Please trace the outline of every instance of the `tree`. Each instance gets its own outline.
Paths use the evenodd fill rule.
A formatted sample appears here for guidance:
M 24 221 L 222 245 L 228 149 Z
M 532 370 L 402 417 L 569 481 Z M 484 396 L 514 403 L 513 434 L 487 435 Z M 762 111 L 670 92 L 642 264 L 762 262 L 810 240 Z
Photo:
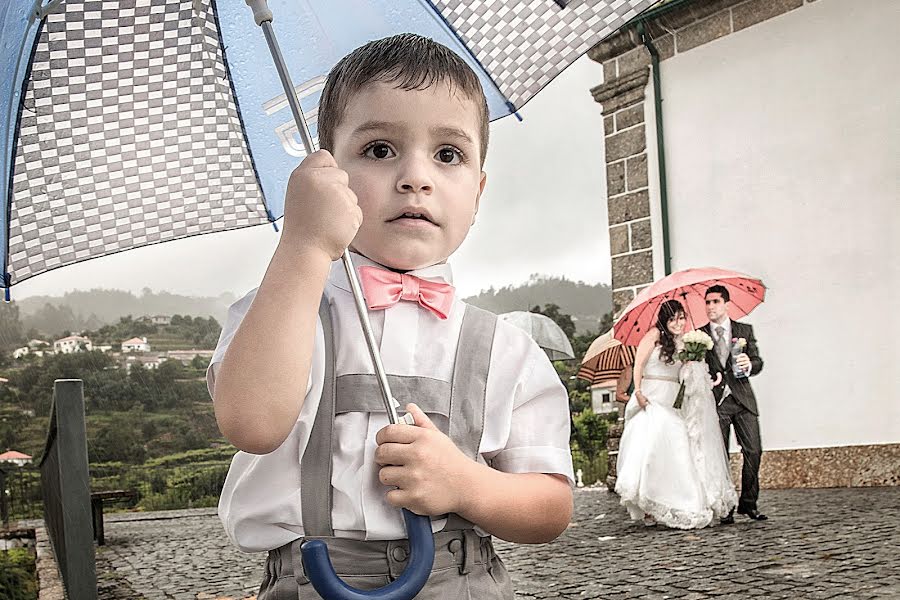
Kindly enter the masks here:
M 136 434 L 142 431 L 142 420 L 139 413 L 115 413 L 108 422 L 98 427 L 95 436 L 89 442 L 89 461 L 94 462 L 108 462 L 119 461 L 134 464 L 142 463 L 145 459 L 147 453 L 143 443 L 142 436 Z
M 22 432 L 31 420 L 30 416 L 18 408 L 19 402 L 16 391 L 8 386 L 0 386 L 0 449 L 15 448 L 20 446 L 19 442 Z
M 611 309 L 609 312 L 605 313 L 599 323 L 600 333 L 601 335 L 606 332 L 613 328 L 614 322 L 614 313 Z
M 603 459 L 606 446 L 610 421 L 607 417 L 595 413 L 588 408 L 574 415 L 572 426 L 572 446 L 573 461 L 575 469 L 582 469 L 585 483 L 589 485 L 606 476 L 606 466 Z
M 71 309 L 67 306 L 58 307 L 46 302 L 40 309 L 28 319 L 31 326 L 50 336 L 56 335 L 67 330 L 75 330 L 80 329 L 80 323 Z
M 590 460 L 594 460 L 606 446 L 609 421 L 602 416 L 595 413 L 589 408 L 575 416 L 574 421 L 573 441 L 577 444 L 580 451 Z
M 111 357 L 98 351 L 76 353 L 47 355 L 41 360 L 36 360 L 24 368 L 10 374 L 10 385 L 17 389 L 24 407 L 30 408 L 40 415 L 47 415 L 49 412 L 55 379 L 81 379 L 85 381 L 86 401 L 93 393 L 94 385 L 98 382 L 121 376 L 114 371 L 115 364 Z
M 20 320 L 20 315 L 19 306 L 14 302 L 0 302 L 0 352 L 6 351 L 10 351 L 22 345 L 25 341 L 25 337 L 23 333 L 23 326 Z
M 580 360 L 584 355 L 591 342 L 595 339 L 596 335 L 592 331 L 582 335 L 576 335 L 576 328 L 571 315 L 561 312 L 560 307 L 554 303 L 544 304 L 543 310 L 540 306 L 534 306 L 529 312 L 545 315 L 553 320 L 564 332 L 572 345 L 576 361 L 554 361 L 554 366 L 568 392 L 570 412 L 578 413 L 591 406 L 591 396 L 588 382 L 577 378 L 576 374 L 580 365 Z
M 576 330 L 575 324 L 570 315 L 560 312 L 560 307 L 556 304 L 550 303 L 545 305 L 542 310 L 539 305 L 532 307 L 529 312 L 545 315 L 553 320 L 563 331 L 571 342 Z

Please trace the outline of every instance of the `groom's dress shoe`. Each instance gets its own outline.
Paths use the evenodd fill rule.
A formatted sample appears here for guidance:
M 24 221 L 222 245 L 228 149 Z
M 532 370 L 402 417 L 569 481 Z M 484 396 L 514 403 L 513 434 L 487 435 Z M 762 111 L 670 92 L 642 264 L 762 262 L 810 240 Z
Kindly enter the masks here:
M 746 516 L 753 520 L 760 521 L 768 520 L 766 515 L 762 514 L 756 509 L 742 509 L 738 508 L 738 513 Z
M 729 525 L 735 523 L 734 514 L 734 508 L 724 517 L 720 518 L 720 523 L 724 525 Z

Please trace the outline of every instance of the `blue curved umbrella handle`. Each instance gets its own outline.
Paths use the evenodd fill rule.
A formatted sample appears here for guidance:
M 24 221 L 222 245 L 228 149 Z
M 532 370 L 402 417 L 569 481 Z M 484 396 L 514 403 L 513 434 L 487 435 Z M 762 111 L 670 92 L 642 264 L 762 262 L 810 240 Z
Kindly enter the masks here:
M 326 544 L 321 540 L 311 540 L 302 544 L 301 551 L 303 565 L 307 576 L 316 592 L 325 600 L 358 600 L 369 599 L 392 600 L 412 600 L 422 590 L 430 575 L 434 560 L 434 542 L 430 518 L 426 516 L 419 516 L 406 509 L 402 509 L 410 545 L 409 562 L 400 577 L 384 587 L 374 590 L 359 590 L 344 583 L 336 573 L 330 559 Z

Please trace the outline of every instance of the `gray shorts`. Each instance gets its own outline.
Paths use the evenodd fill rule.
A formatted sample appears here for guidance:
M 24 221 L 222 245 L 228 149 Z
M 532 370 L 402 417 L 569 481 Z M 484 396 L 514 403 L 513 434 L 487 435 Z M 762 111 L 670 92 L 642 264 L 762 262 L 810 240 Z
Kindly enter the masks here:
M 416 598 L 423 600 L 514 600 L 514 594 L 509 575 L 494 550 L 490 537 L 481 537 L 471 530 L 435 533 L 435 564 L 427 584 Z M 369 590 L 381 587 L 396 579 L 407 565 L 408 545 L 407 540 L 387 541 L 363 541 L 329 537 L 326 541 L 334 568 L 345 583 L 358 589 Z M 301 538 L 284 546 L 269 552 L 265 567 L 266 571 L 257 600 L 320 600 L 305 574 L 300 556 Z

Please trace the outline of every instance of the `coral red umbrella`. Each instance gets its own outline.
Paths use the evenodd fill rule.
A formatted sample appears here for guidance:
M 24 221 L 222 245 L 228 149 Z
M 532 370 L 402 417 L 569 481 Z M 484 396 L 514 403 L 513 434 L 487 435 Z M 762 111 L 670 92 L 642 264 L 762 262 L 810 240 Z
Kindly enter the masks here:
M 693 329 L 708 323 L 705 310 L 705 292 L 712 285 L 720 285 L 728 289 L 730 297 L 729 318 L 736 319 L 745 316 L 765 300 L 766 287 L 761 280 L 742 273 L 711 267 L 682 270 L 661 279 L 641 291 L 629 305 L 614 326 L 615 338 L 626 345 L 637 345 L 648 330 L 654 326 L 659 307 L 666 300 L 677 300 L 684 305 L 687 317 Z

